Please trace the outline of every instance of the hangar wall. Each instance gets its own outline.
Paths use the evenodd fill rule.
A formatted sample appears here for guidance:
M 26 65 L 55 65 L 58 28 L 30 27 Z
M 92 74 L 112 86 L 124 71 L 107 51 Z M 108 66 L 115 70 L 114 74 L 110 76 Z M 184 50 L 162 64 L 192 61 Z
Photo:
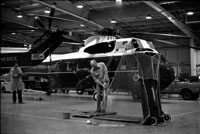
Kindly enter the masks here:
M 200 50 L 198 50 L 197 53 L 196 57 L 197 57 L 196 71 L 198 76 L 200 76 Z
M 191 58 L 191 65 L 193 64 L 193 66 L 191 66 L 191 73 L 191 74 L 195 76 L 200 76 L 200 50 L 192 49 L 190 49 L 191 56 L 190 54 Z

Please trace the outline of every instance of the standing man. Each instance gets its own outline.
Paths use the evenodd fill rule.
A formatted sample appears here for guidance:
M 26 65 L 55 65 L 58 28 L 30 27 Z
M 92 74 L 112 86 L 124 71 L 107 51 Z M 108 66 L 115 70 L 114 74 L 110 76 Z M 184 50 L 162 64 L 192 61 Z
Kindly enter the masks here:
M 106 65 L 102 62 L 97 63 L 96 60 L 92 60 L 90 61 L 91 69 L 90 71 L 93 78 L 96 83 L 97 97 L 97 112 L 105 112 L 107 103 L 107 92 L 109 85 L 109 80 L 108 73 Z M 103 95 L 102 106 L 101 103 L 101 95 L 103 91 Z
M 51 95 L 51 93 L 52 93 L 55 82 L 55 81 L 52 75 L 49 75 L 48 78 L 48 84 L 47 95 Z
M 16 96 L 16 92 L 18 95 L 18 102 L 22 104 L 23 104 L 22 95 L 23 86 L 22 79 L 22 71 L 20 67 L 18 67 L 18 63 L 16 61 L 14 67 L 12 67 L 10 71 L 11 83 L 11 89 L 13 92 L 13 103 L 15 104 L 17 99 Z

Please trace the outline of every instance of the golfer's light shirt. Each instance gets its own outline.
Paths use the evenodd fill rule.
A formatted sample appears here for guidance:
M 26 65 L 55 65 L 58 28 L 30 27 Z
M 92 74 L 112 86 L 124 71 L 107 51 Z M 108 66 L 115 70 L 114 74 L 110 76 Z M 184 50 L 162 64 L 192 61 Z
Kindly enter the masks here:
M 91 71 L 90 71 L 93 78 L 95 82 L 98 80 L 102 82 L 108 82 L 109 80 L 108 73 L 106 65 L 102 62 L 101 62 L 97 63 L 97 64 L 99 68 L 97 69 L 92 68 Z

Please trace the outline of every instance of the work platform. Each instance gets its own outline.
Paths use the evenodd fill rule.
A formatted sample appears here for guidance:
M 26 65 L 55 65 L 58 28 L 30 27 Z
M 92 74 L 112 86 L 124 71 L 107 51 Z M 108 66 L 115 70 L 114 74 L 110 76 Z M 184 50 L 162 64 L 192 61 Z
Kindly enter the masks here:
M 142 119 L 142 117 L 127 116 L 119 115 L 105 115 L 103 116 L 97 116 L 93 118 L 96 119 L 100 120 L 115 121 L 120 122 L 133 123 L 139 123 L 137 124 L 141 123 Z
M 134 123 L 141 123 L 142 119 L 142 117 L 127 116 L 117 115 L 117 112 L 114 112 L 108 111 L 101 113 L 103 112 L 96 112 L 93 110 L 89 110 L 91 111 L 83 111 L 79 113 L 73 115 L 72 117 L 85 118 L 89 118 L 101 120 L 114 121 L 119 122 Z

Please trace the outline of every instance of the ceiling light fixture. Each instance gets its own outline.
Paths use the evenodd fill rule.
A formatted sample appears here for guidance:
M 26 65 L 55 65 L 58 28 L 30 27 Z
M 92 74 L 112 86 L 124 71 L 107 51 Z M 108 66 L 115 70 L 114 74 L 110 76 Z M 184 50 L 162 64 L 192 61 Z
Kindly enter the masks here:
M 50 10 L 45 10 L 44 13 L 49 14 L 50 12 Z
M 116 19 L 115 21 L 114 19 L 110 21 L 110 23 L 115 24 L 116 23 Z
M 80 24 L 81 27 L 85 27 L 85 25 L 84 24 Z
M 186 15 L 193 15 L 194 13 L 190 11 L 186 13 L 188 14 Z
M 10 34 L 14 35 L 17 33 L 14 32 Z
M 16 16 L 18 17 L 16 18 L 20 18 L 24 17 L 20 14 Z
M 149 15 L 145 17 L 147 18 L 145 19 L 151 19 L 153 18 Z
M 18 10 L 21 10 L 21 8 L 19 7 L 17 7 L 13 9 L 20 11 Z
M 82 9 L 83 7 L 83 5 L 80 5 L 80 4 L 76 6 L 77 8 Z
M 122 4 L 122 0 L 115 0 L 117 5 L 121 5 Z
M 40 4 L 38 3 L 32 3 L 32 6 L 38 6 Z

